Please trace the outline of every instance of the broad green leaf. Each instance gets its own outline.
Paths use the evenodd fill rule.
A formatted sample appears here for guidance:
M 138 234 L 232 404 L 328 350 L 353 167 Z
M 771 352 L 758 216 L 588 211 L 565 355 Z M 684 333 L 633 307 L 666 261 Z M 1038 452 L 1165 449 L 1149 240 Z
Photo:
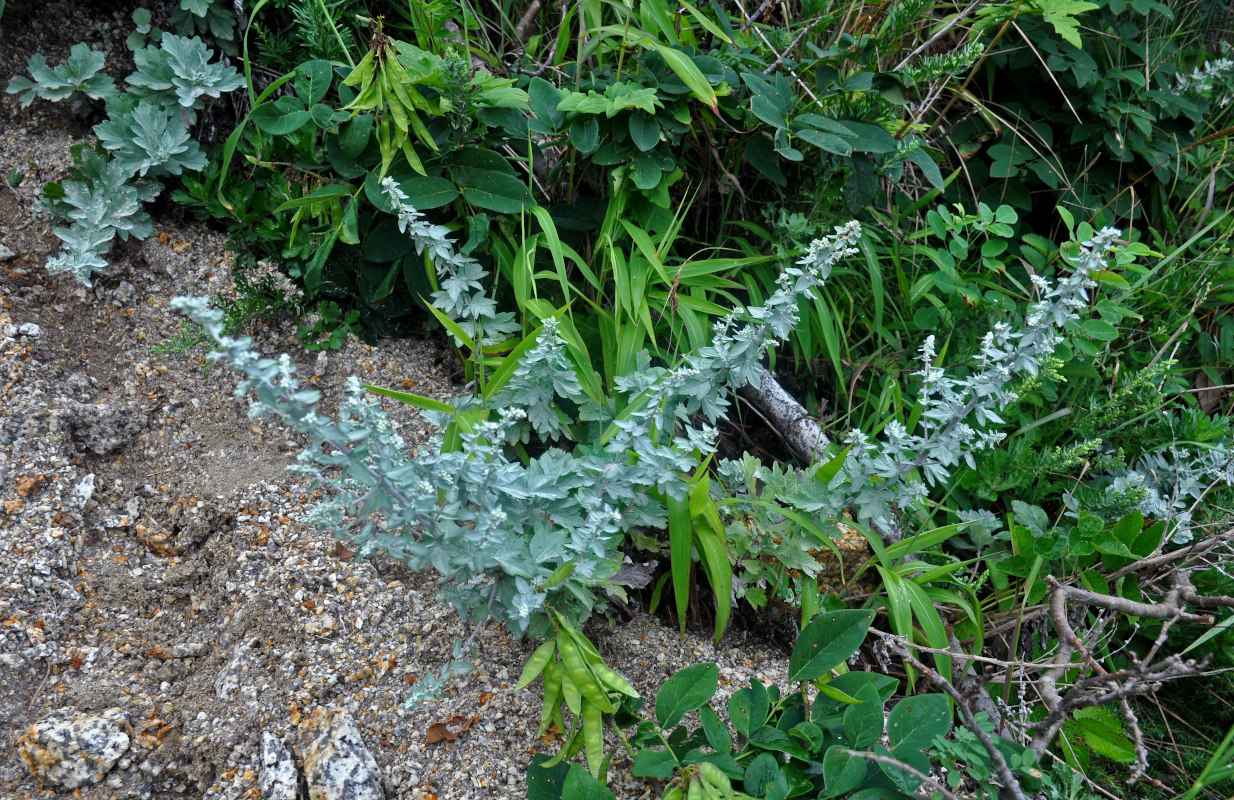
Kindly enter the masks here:
M 850 754 L 838 746 L 831 746 L 823 757 L 823 773 L 825 785 L 825 792 L 821 797 L 838 797 L 853 790 L 862 783 L 867 773 L 867 765 L 864 759 Z
M 952 713 L 946 694 L 936 693 L 905 698 L 895 705 L 887 719 L 887 734 L 891 751 L 898 756 L 902 753 L 924 750 L 930 746 L 936 736 L 944 736 L 951 729 Z
M 752 678 L 749 687 L 742 688 L 733 694 L 727 705 L 730 720 L 738 734 L 748 737 L 756 730 L 762 727 L 770 710 L 770 698 L 766 689 L 756 678 Z
M 651 150 L 660 142 L 660 124 L 654 117 L 638 112 L 630 114 L 628 124 L 631 138 L 640 151 L 646 152 Z
M 718 666 L 714 663 L 703 663 L 687 667 L 677 672 L 666 681 L 657 693 L 655 700 L 656 719 L 661 729 L 671 729 L 688 713 L 706 705 L 714 695 L 718 685 Z
M 564 781 L 561 797 L 573 800 L 616 800 L 613 792 L 602 782 L 576 764 L 571 764 Z M 599 767 L 598 762 L 592 771 L 598 771 Z M 588 755 L 590 763 L 590 748 L 588 748 Z
M 310 106 L 320 102 L 329 91 L 332 79 L 333 69 L 330 62 L 323 60 L 313 60 L 300 64 L 296 69 L 296 75 L 293 86 L 297 95 L 305 104 Z
M 863 749 L 879 739 L 883 733 L 885 719 L 881 697 L 876 687 L 872 685 L 866 685 L 859 690 L 855 698 L 859 703 L 846 707 L 843 719 L 843 731 L 849 747 L 855 749 Z
M 277 136 L 284 136 L 293 133 L 301 128 L 311 120 L 311 116 L 304 103 L 296 97 L 286 96 L 279 98 L 272 103 L 263 103 L 250 111 L 250 119 L 264 132 Z
M 458 197 L 459 191 L 457 187 L 448 180 L 438 177 L 412 176 L 398 182 L 398 186 L 408 197 L 407 202 L 419 210 L 425 210 L 445 206 L 452 202 Z
M 465 200 L 478 207 L 502 213 L 517 213 L 531 208 L 535 204 L 525 183 L 512 175 L 492 170 L 465 168 L 451 170 Z
M 575 765 L 558 761 L 546 754 L 538 753 L 533 758 L 528 768 L 527 779 L 527 800 L 562 800 L 566 776 Z M 551 767 L 545 764 L 552 763 Z
M 1098 4 L 1081 0 L 1038 0 L 1034 4 L 1041 9 L 1043 19 L 1051 25 L 1059 36 L 1078 49 L 1082 49 L 1078 16 L 1083 13 L 1101 8 Z
M 733 739 L 727 728 L 710 705 L 705 705 L 700 710 L 700 720 L 702 729 L 709 745 L 718 752 L 722 753 L 727 751 L 732 747 Z
M 860 646 L 865 637 L 874 616 L 873 612 L 866 610 L 842 610 L 822 613 L 804 629 L 791 654 L 789 664 L 789 679 L 794 682 L 814 680 L 828 674 L 830 670 L 844 663 Z
M 1104 707 L 1091 707 L 1076 711 L 1068 726 L 1074 726 L 1074 731 L 1078 732 L 1092 750 L 1100 755 L 1120 763 L 1127 764 L 1133 763 L 1135 759 L 1134 747 L 1123 728 L 1123 722 L 1117 714 Z
M 580 117 L 571 122 L 569 129 L 570 142 L 581 154 L 586 155 L 594 152 L 599 143 L 599 125 L 597 119 Z
M 766 796 L 766 791 L 779 775 L 779 765 L 775 757 L 769 753 L 761 753 L 752 760 L 746 769 L 743 785 L 746 793 L 758 797 Z
M 664 779 L 671 778 L 678 763 L 676 758 L 670 750 L 655 750 L 649 748 L 638 751 L 635 755 L 631 769 L 631 774 L 636 777 L 643 777 Z

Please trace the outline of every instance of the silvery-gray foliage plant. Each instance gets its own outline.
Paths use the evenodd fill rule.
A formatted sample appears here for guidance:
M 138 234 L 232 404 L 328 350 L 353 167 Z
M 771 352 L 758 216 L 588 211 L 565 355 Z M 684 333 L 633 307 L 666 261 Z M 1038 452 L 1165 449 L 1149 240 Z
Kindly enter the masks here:
M 37 98 L 55 102 L 72 98 L 79 93 L 96 100 L 104 100 L 115 96 L 117 92 L 113 79 L 104 72 L 105 58 L 103 53 L 92 50 L 84 43 L 78 43 L 71 49 L 69 59 L 64 63 L 51 68 L 42 54 L 35 53 L 27 60 L 27 69 L 32 77 L 18 76 L 12 79 L 6 89 L 6 93 L 18 95 L 23 108 L 28 106 Z
M 1114 497 L 1138 490 L 1144 495 L 1136 507 L 1145 518 L 1171 521 L 1173 525 L 1172 542 L 1185 545 L 1195 537 L 1196 531 L 1192 524 L 1194 510 L 1213 488 L 1234 486 L 1234 448 L 1227 439 L 1197 451 L 1187 447 L 1173 446 L 1166 452 L 1149 453 L 1131 467 L 1114 474 L 1105 489 L 1107 495 Z M 1075 513 L 1077 509 L 1074 497 L 1068 496 L 1068 509 Z
M 850 431 L 844 440 L 847 451 L 842 464 L 824 488 L 811 482 L 802 484 L 802 492 L 796 499 L 806 509 L 834 519 L 847 508 L 855 508 L 860 519 L 886 534 L 896 530 L 894 509 L 907 507 L 927 494 L 927 487 L 943 483 L 960 462 L 974 468 L 976 452 L 999 445 L 1005 434 L 986 427 L 1003 423 L 999 412 L 1016 399 L 1011 383 L 1020 375 L 1035 375 L 1062 338 L 1062 328 L 1078 319 L 1097 283 L 1093 275 L 1104 268 L 1120 231 L 1108 227 L 1063 256 L 1073 270 L 1053 284 L 1037 274 L 1031 280 L 1039 298 L 1029 308 L 1021 328 L 1000 322 L 984 335 L 967 376 L 955 377 L 936 365 L 935 337 L 928 336 L 920 349 L 922 385 L 917 399 L 922 411 L 916 431 L 910 433 L 898 419 L 887 423 L 878 442 L 859 430 Z M 721 466 L 724 482 L 740 494 L 747 482 L 739 465 Z M 1137 253 L 1147 250 L 1137 245 L 1130 248 Z
M 159 185 L 141 179 L 163 177 L 203 169 L 208 160 L 188 129 L 207 98 L 220 96 L 244 85 L 244 80 L 234 68 L 211 62 L 214 54 L 198 37 L 188 38 L 167 34 L 161 38 L 160 46 L 139 48 L 133 53 L 137 70 L 125 80 L 131 87 L 128 92 L 118 92 L 111 77 L 102 72 L 105 57 L 82 44 L 75 45 L 67 62 L 50 69 L 41 55 L 32 56 L 28 64 L 33 80 L 20 76 L 11 81 L 6 91 L 20 94 L 24 106 L 37 97 L 57 102 L 81 94 L 106 101 L 108 118 L 93 129 L 110 156 L 105 165 L 79 165 L 80 177 L 63 182 L 64 198 L 52 205 L 53 212 L 70 222 L 68 227 L 55 230 L 65 249 L 47 262 L 50 273 L 68 272 L 83 285 L 90 286 L 92 273 L 108 266 L 104 257 L 114 237 L 146 239 L 154 230 L 142 206 L 156 197 Z
M 813 244 L 803 258 L 783 271 L 776 290 L 763 305 L 732 313 L 715 324 L 713 341 L 670 369 L 640 358 L 640 371 L 617 379 L 623 413 L 587 397 L 553 318 L 547 318 L 507 383 L 488 399 L 468 395 L 452 401 L 453 414 L 428 414 L 442 428 L 457 415 L 460 448 L 448 449 L 440 436 L 412 457 L 376 402 L 354 380 L 337 420 L 316 412 L 317 392 L 300 388 L 289 358 L 263 359 L 251 351 L 249 340 L 224 336 L 219 315 L 200 300 L 179 297 L 174 305 L 190 314 L 220 346 L 217 355 L 245 374 L 237 394 L 256 393 L 251 414 L 275 413 L 311 440 L 297 467 L 332 490 L 310 519 L 351 538 L 361 556 L 381 549 L 420 569 L 432 566 L 441 576 L 441 595 L 465 617 L 476 620 L 495 617 L 519 633 L 545 634 L 551 629 L 547 606 L 577 622 L 604 603 L 603 587 L 619 571 L 622 544 L 632 527 L 665 525 L 663 498 L 685 493 L 683 477 L 714 451 L 714 421 L 726 411 L 730 390 L 762 380 L 766 350 L 793 331 L 799 299 L 822 285 L 839 259 L 854 252 L 861 228 L 853 221 Z M 1033 374 L 1061 338 L 1060 327 L 1077 318 L 1119 232 L 1107 228 L 1067 257 L 1074 271 L 1054 285 L 1036 278 L 1039 295 L 1020 330 L 999 324 L 984 339 L 971 375 L 955 379 L 936 366 L 932 339 L 922 345 L 924 422 L 916 434 L 892 424 L 879 445 L 854 430 L 843 467 L 825 488 L 817 484 L 815 510 L 832 515 L 854 505 L 866 520 L 888 525 L 892 507 L 908 505 L 925 492 L 924 483 L 944 480 L 952 467 L 1001 438 L 973 427 L 999 423 L 998 410 L 1015 398 L 1009 386 L 1016 374 Z M 442 287 L 432 298 L 470 337 L 504 336 L 514 325 L 484 293 L 486 273 L 475 261 L 458 254 L 447 228 L 427 222 L 391 180 L 382 187 L 417 250 L 431 255 Z M 510 458 L 509 446 L 533 433 L 554 445 L 526 463 Z M 596 440 L 570 442 L 573 430 L 604 430 Z
M 660 497 L 685 493 L 683 476 L 714 451 L 715 431 L 708 423 L 725 411 L 728 391 L 761 376 L 761 358 L 773 337 L 783 339 L 792 329 L 798 297 L 818 285 L 841 256 L 852 253 L 861 228 L 852 222 L 813 247 L 802 264 L 786 270 L 778 290 L 765 305 L 721 321 L 714 341 L 674 369 L 650 366 L 617 382 L 628 403 L 619 418 L 584 395 L 553 318 L 547 319 L 507 384 L 492 398 L 487 411 L 459 426 L 461 448 L 449 451 L 439 437 L 412 456 L 379 407 L 354 379 L 337 419 L 317 412 L 318 392 L 300 386 L 289 358 L 262 358 L 251 351 L 251 340 L 223 335 L 220 314 L 200 299 L 178 298 L 173 304 L 190 315 L 219 346 L 216 354 L 245 375 L 236 393 L 256 395 L 250 414 L 276 413 L 311 440 L 297 467 L 331 489 L 327 499 L 312 511 L 311 521 L 348 535 L 362 556 L 380 549 L 406 561 L 414 569 L 434 568 L 441 577 L 441 596 L 469 619 L 495 617 L 519 633 L 546 634 L 551 628 L 546 605 L 574 622 L 586 617 L 604 600 L 599 590 L 618 572 L 625 535 L 635 526 L 664 527 L 666 514 Z M 477 283 L 483 279 L 457 257 L 445 227 L 413 224 L 418 219 L 394 187 L 386 187 L 417 246 L 434 253 L 443 288 L 436 300 L 448 305 L 459 322 L 488 320 L 492 308 Z M 550 448 L 526 464 L 510 459 L 508 445 L 534 431 L 546 441 L 560 437 L 575 420 L 565 415 L 558 400 L 568 400 L 580 419 L 599 422 L 608 432 L 597 440 Z M 453 403 L 458 411 L 477 408 L 477 398 L 463 397 Z M 470 276 L 454 293 L 444 285 L 461 273 Z M 435 419 L 444 426 L 452 415 L 442 414 Z

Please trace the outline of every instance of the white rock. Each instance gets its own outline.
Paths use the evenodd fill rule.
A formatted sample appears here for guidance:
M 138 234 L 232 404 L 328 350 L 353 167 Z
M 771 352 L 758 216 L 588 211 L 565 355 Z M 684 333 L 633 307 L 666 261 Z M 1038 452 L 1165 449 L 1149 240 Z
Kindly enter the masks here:
M 71 499 L 78 509 L 84 509 L 92 497 L 95 489 L 95 477 L 92 472 L 76 485 L 72 491 Z
M 244 681 L 248 677 L 251 667 L 249 657 L 249 647 L 246 643 L 242 643 L 234 649 L 230 658 L 216 677 L 214 686 L 216 697 L 221 700 L 228 700 L 234 697 Z
M 363 741 L 359 730 L 346 710 L 317 708 L 302 726 L 299 739 L 300 751 L 310 800 L 384 800 L 385 794 L 379 767 Z
M 129 747 L 131 729 L 125 712 L 119 708 L 111 708 L 96 714 L 81 713 L 70 708 L 57 711 L 26 729 L 18 743 L 18 753 L 32 773 L 45 784 L 71 789 L 99 782 Z
M 27 322 L 18 326 L 18 332 L 19 334 L 31 337 L 37 337 L 42 334 L 42 330 L 40 326 L 34 323 Z
M 281 740 L 267 729 L 262 731 L 261 761 L 258 784 L 262 800 L 296 800 L 298 795 L 298 773 L 293 757 Z

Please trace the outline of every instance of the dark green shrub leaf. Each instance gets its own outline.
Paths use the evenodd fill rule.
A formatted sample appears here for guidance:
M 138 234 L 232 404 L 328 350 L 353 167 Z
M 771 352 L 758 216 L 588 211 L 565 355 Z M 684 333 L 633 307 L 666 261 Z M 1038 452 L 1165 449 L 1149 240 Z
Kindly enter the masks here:
M 895 705 L 887 719 L 887 734 L 891 750 L 899 759 L 904 753 L 921 751 L 929 747 L 935 737 L 946 735 L 950 728 L 952 717 L 951 708 L 945 695 L 935 693 L 906 698 Z
M 297 96 L 306 104 L 310 106 L 320 102 L 329 91 L 332 78 L 332 67 L 329 61 L 322 60 L 314 60 L 301 64 L 296 70 L 296 76 L 294 80 L 294 88 Z
M 884 725 L 884 716 L 882 702 L 877 689 L 874 685 L 866 685 L 859 690 L 856 697 L 860 704 L 848 706 L 844 713 L 843 724 L 843 732 L 849 747 L 856 749 L 864 748 L 876 741 L 882 736 Z
M 773 783 L 779 774 L 779 765 L 776 758 L 768 753 L 762 753 L 755 757 L 747 767 L 743 783 L 745 792 L 756 797 L 765 796 L 768 786 Z
M 817 147 L 823 151 L 843 156 L 849 156 L 853 151 L 851 145 L 844 139 L 838 136 L 809 128 L 802 128 L 795 134 L 801 139 Z
M 349 116 L 347 112 L 337 111 L 322 103 L 318 103 L 312 106 L 309 111 L 312 120 L 316 126 L 328 132 L 337 132 L 338 125 L 347 120 Z
M 342 150 L 348 157 L 353 159 L 358 158 L 368 145 L 375 120 L 371 114 L 358 114 L 340 127 L 339 144 Z
M 570 142 L 581 154 L 586 155 L 594 152 L 599 143 L 599 127 L 596 118 L 585 118 L 579 117 L 572 122 L 569 129 Z
M 811 753 L 815 753 L 821 751 L 826 741 L 827 735 L 819 726 L 811 722 L 799 722 L 788 731 L 790 738 L 798 739 L 808 746 Z
M 613 792 L 602 782 L 593 777 L 584 769 L 576 764 L 571 764 L 563 786 L 562 797 L 571 800 L 616 800 Z
M 742 735 L 747 737 L 763 726 L 767 719 L 771 701 L 766 689 L 759 680 L 752 678 L 750 687 L 741 689 L 730 698 L 728 705 L 729 716 L 736 731 Z
M 787 186 L 787 180 L 779 165 L 771 140 L 765 136 L 754 136 L 748 139 L 745 149 L 746 158 L 755 169 L 778 185 L 782 187 Z
M 631 138 L 640 151 L 646 152 L 651 150 L 660 142 L 660 125 L 654 117 L 639 112 L 635 112 L 629 115 L 629 129 Z
M 916 769 L 924 774 L 929 774 L 931 767 L 930 759 L 921 751 L 909 750 L 893 754 L 880 744 L 874 744 L 871 750 L 884 756 L 890 756 Z M 879 768 L 896 786 L 906 793 L 913 794 L 922 783 L 921 779 L 910 773 L 891 764 L 879 762 Z
M 271 103 L 265 103 L 254 108 L 250 114 L 251 119 L 262 131 L 278 136 L 294 133 L 310 121 L 311 117 L 304 103 L 296 97 L 284 96 Z
M 789 679 L 794 682 L 814 680 L 827 674 L 830 670 L 843 663 L 856 652 L 864 639 L 873 618 L 873 612 L 865 610 L 843 610 L 823 613 L 805 627 L 790 656 L 789 669 Z
M 543 766 L 553 758 L 547 754 L 536 754 L 528 768 L 527 779 L 527 794 L 528 800 L 561 800 L 566 776 L 572 765 L 563 762 L 550 767 Z
M 710 706 L 706 705 L 700 709 L 700 717 L 701 725 L 707 740 L 711 747 L 718 752 L 725 752 L 732 747 L 733 741 L 730 733 L 717 714 Z
M 1098 319 L 1090 319 L 1082 322 L 1081 326 L 1085 334 L 1089 337 L 1096 340 L 1106 342 L 1114 341 L 1118 336 L 1117 329 L 1109 323 Z
M 534 203 L 526 185 L 515 176 L 501 172 L 478 169 L 460 169 L 453 172 L 464 198 L 475 206 L 501 213 L 516 213 L 530 208 Z
M 662 729 L 668 729 L 675 725 L 688 713 L 704 706 L 713 696 L 718 686 L 718 667 L 714 662 L 694 665 L 680 670 L 667 680 L 657 693 L 655 700 L 656 720 Z
M 791 740 L 786 732 L 770 725 L 765 725 L 748 737 L 748 745 L 760 749 L 785 753 L 803 760 L 809 760 L 809 752 Z
M 452 167 L 457 168 L 472 169 L 504 173 L 512 176 L 516 175 L 516 170 L 506 157 L 492 150 L 480 147 L 472 147 L 456 151 L 453 155 Z
M 677 765 L 677 760 L 671 751 L 644 749 L 636 753 L 631 769 L 631 774 L 637 777 L 645 777 L 666 779 L 671 777 Z
M 1133 763 L 1135 759 L 1134 747 L 1123 729 L 1121 717 L 1104 707 L 1091 707 L 1075 711 L 1072 720 L 1065 724 L 1064 728 L 1073 736 L 1080 736 L 1092 751 L 1102 756 L 1123 764 Z
M 865 778 L 867 771 L 867 765 L 864 759 L 849 754 L 837 745 L 829 748 L 823 759 L 823 773 L 825 785 L 825 797 L 836 797 L 855 789 Z
M 554 132 L 560 130 L 566 116 L 557 107 L 561 100 L 561 94 L 552 84 L 542 78 L 537 77 L 532 79 L 528 88 L 528 92 L 531 109 L 538 119 L 545 123 L 546 132 Z
M 844 120 L 843 125 L 853 132 L 850 141 L 854 151 L 878 154 L 887 154 L 894 153 L 897 148 L 896 141 L 883 127 L 873 124 Z
M 369 233 L 365 239 L 363 247 L 363 257 L 368 261 L 378 263 L 390 263 L 404 256 L 412 250 L 414 243 L 410 238 L 398 230 L 397 221 L 391 217 L 381 220 Z
M 922 174 L 931 185 L 940 191 L 944 189 L 944 181 L 940 169 L 926 150 L 919 148 L 908 153 L 907 160 L 918 166 Z

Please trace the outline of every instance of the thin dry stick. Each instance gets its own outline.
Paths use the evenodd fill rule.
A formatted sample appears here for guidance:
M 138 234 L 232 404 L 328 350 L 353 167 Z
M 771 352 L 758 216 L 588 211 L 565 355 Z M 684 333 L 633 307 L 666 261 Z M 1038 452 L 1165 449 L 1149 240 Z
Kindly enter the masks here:
M 1234 539 L 1234 528 L 1224 533 L 1159 555 L 1147 558 L 1117 570 L 1107 576 L 1107 580 L 1111 582 L 1125 575 L 1135 572 L 1142 572 L 1151 567 L 1183 560 L 1193 560 L 1203 555 L 1218 546 Z
M 45 674 L 35 691 L 27 708 L 27 713 L 33 710 L 34 706 L 46 683 L 50 675 L 51 669 L 51 664 L 50 659 L 45 658 L 46 670 Z
M 1122 597 L 1105 595 L 1061 583 L 1051 575 L 1044 579 L 1052 588 L 1049 617 L 1060 641 L 1051 666 L 1039 679 L 1038 688 L 1048 712 L 1047 716 L 1029 727 L 1034 734 L 1030 748 L 1039 754 L 1043 753 L 1066 720 L 1078 709 L 1119 702 L 1123 707 L 1129 726 L 1138 729 L 1138 722 L 1125 701 L 1128 697 L 1153 691 L 1161 682 L 1200 674 L 1208 659 L 1199 662 L 1173 655 L 1156 664 L 1151 663 L 1169 630 L 1167 626 L 1145 659 L 1132 658 L 1132 668 L 1108 672 L 1090 653 L 1072 627 L 1069 617 L 1069 604 L 1100 608 L 1130 616 L 1173 621 L 1182 620 L 1212 624 L 1212 614 L 1197 614 L 1186 610 L 1187 604 L 1203 607 L 1234 607 L 1234 597 L 1201 597 L 1192 585 L 1187 569 L 1174 573 L 1171 590 L 1157 603 L 1135 602 Z M 1059 692 L 1058 683 L 1068 671 L 1078 666 L 1090 670 L 1095 674 L 1077 679 L 1064 694 Z M 1137 778 L 1146 764 L 1146 751 L 1137 752 L 1137 764 L 1131 779 Z M 1072 656 L 1079 653 L 1080 663 L 1074 663 Z
M 805 27 L 794 39 L 786 49 L 784 54 L 779 54 L 775 61 L 762 71 L 764 75 L 770 75 L 782 64 L 788 53 L 791 53 L 797 45 L 818 23 L 817 19 L 816 21 Z
M 946 800 L 960 800 L 957 796 L 948 790 L 946 786 L 931 776 L 918 770 L 910 765 L 893 757 L 874 752 L 853 750 L 845 748 L 836 748 L 840 753 L 865 760 L 888 765 L 912 775 L 943 795 Z
M 527 40 L 527 34 L 539 11 L 542 5 L 542 0 L 532 0 L 528 8 L 515 27 L 515 35 L 521 45 L 525 45 Z
M 891 70 L 891 72 L 898 72 L 908 65 L 911 61 L 934 45 L 943 36 L 958 25 L 960 21 L 966 17 L 986 0 L 974 0 L 968 6 L 928 39 L 920 45 Z
M 968 699 L 957 690 L 947 679 L 912 655 L 905 646 L 898 641 L 894 641 L 890 646 L 892 650 L 951 697 L 964 720 L 965 725 L 977 738 L 989 755 L 1004 789 L 1016 800 L 1027 800 L 1020 783 L 987 732 L 978 724 Z
M 1084 125 L 1083 121 L 1076 111 L 1066 93 L 1058 82 L 1054 75 L 1054 71 L 1050 67 L 1032 42 L 1013 19 L 1012 26 L 1020 35 L 1041 64 L 1050 79 L 1063 97 L 1068 107 L 1079 124 Z

